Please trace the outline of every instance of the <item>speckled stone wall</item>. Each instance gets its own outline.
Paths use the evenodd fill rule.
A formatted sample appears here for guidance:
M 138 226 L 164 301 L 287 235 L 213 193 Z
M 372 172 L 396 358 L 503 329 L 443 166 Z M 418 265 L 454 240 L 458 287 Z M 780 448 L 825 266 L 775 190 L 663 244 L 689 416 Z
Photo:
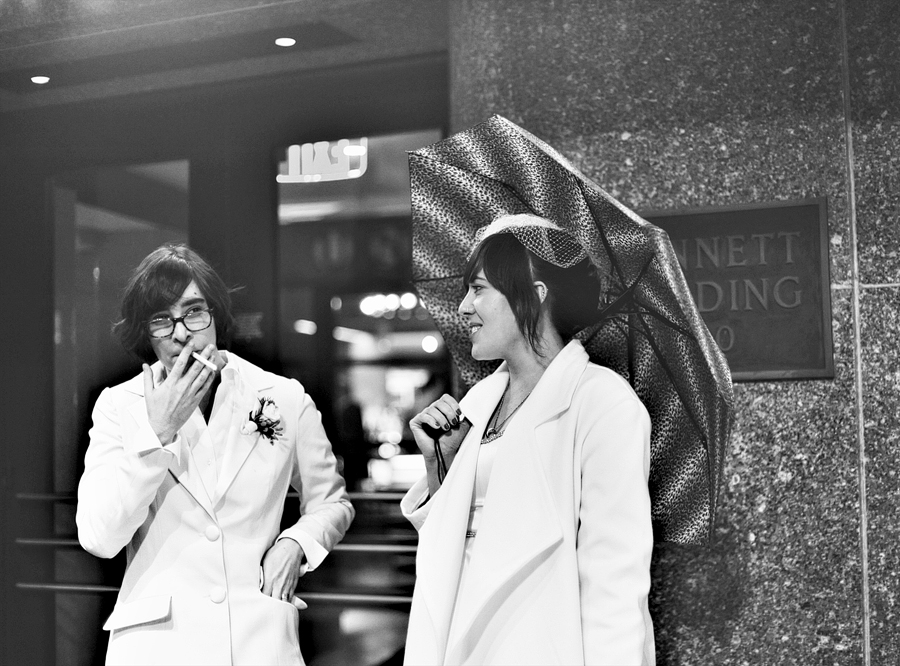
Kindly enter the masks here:
M 835 368 L 835 380 L 747 383 L 736 385 L 736 418 L 713 542 L 708 548 L 659 545 L 654 558 L 652 602 L 659 665 L 900 664 L 900 639 L 895 636 L 900 608 L 900 446 L 900 346 L 899 283 L 900 133 L 900 15 L 893 0 L 846 3 L 835 1 L 657 0 L 450 0 L 451 130 L 457 132 L 498 112 L 547 141 L 626 205 L 643 210 L 726 205 L 825 196 L 828 202 Z
M 900 8 L 892 1 L 847 2 L 848 57 L 850 76 L 850 115 L 853 137 L 856 216 L 859 260 L 861 346 L 864 438 L 868 460 L 866 477 L 869 602 L 871 617 L 872 664 L 900 664 L 900 458 L 900 296 L 900 223 L 900 54 Z

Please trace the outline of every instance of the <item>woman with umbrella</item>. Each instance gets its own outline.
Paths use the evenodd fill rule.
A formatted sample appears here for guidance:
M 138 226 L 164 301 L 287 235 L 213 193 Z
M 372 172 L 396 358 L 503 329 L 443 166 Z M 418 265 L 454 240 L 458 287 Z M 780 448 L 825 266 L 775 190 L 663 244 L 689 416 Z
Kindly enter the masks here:
M 472 358 L 503 361 L 498 370 L 475 385 L 460 402 L 446 394 L 415 416 L 410 425 L 425 459 L 427 474 L 405 496 L 401 508 L 419 531 L 417 576 L 406 646 L 406 664 L 655 664 L 653 629 L 647 607 L 653 534 L 648 479 L 650 463 L 650 417 L 630 384 L 613 370 L 592 363 L 574 333 L 596 323 L 603 287 L 577 238 L 549 220 L 531 214 L 503 215 L 481 230 L 464 272 L 465 295 L 458 312 L 468 325 Z

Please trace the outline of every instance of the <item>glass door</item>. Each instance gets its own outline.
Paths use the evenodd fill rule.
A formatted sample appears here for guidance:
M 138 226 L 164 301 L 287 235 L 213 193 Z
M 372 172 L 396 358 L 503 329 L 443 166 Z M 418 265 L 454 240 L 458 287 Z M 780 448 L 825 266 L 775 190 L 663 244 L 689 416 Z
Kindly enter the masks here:
M 48 199 L 54 227 L 54 353 L 53 357 L 54 391 L 53 494 L 21 493 L 17 501 L 24 503 L 47 503 L 52 505 L 52 535 L 44 532 L 16 538 L 24 559 L 52 558 L 53 580 L 35 580 L 26 572 L 17 585 L 36 594 L 53 594 L 55 614 L 56 663 L 62 665 L 103 664 L 107 637 L 100 627 L 111 610 L 124 566 L 124 553 L 111 561 L 98 560 L 79 548 L 75 524 L 75 496 L 87 447 L 91 408 L 101 390 L 136 374 L 140 366 L 111 335 L 111 325 L 118 319 L 120 295 L 133 268 L 151 251 L 165 242 L 187 242 L 188 235 L 189 164 L 186 160 L 85 170 L 57 175 L 48 181 Z

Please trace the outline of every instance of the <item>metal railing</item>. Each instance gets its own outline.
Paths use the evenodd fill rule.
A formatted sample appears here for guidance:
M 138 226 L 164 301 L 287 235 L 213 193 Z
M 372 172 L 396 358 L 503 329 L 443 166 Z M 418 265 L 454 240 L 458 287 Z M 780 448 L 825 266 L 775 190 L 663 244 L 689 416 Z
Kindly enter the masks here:
M 388 595 L 366 594 L 302 592 L 298 595 L 305 601 L 313 601 L 348 606 L 407 606 L 411 604 L 412 597 L 400 595 Z M 74 593 L 101 594 L 118 593 L 119 586 L 86 584 L 50 583 L 32 583 L 18 582 L 15 587 L 22 590 L 43 591 L 57 593 Z
M 75 502 L 77 499 L 77 493 L 34 493 L 22 492 L 15 495 L 17 500 L 32 501 L 61 502 Z M 348 492 L 351 501 L 379 501 L 390 502 L 395 501 L 399 502 L 403 497 L 405 493 L 393 492 Z M 295 499 L 299 497 L 298 493 L 291 491 L 285 497 Z
M 411 596 L 358 593 L 301 592 L 301 597 L 305 600 L 338 605 L 358 607 L 410 606 L 412 600 Z M 43 592 L 87 594 L 107 594 L 118 593 L 119 586 L 91 584 L 27 582 L 16 582 L 17 589 Z M 340 543 L 334 547 L 333 552 L 377 554 L 414 555 L 417 549 L 415 545 L 397 544 Z M 15 544 L 24 547 L 55 548 L 81 548 L 76 537 L 22 537 L 15 539 Z M 69 503 L 77 500 L 76 493 L 18 493 L 15 499 L 24 501 Z M 349 493 L 351 501 L 364 502 L 397 502 L 403 497 L 402 493 L 353 492 Z M 292 492 L 287 494 L 287 498 L 298 498 L 297 493 Z

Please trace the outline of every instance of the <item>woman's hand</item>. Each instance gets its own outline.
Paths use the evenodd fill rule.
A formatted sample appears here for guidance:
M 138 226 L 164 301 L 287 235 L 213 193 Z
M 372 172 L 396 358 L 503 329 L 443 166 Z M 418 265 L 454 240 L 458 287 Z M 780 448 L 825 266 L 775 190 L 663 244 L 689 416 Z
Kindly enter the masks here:
M 305 555 L 303 550 L 299 543 L 290 538 L 282 538 L 275 542 L 265 554 L 262 564 L 262 572 L 261 591 L 268 596 L 290 603 L 301 610 L 307 607 L 305 603 L 294 595 L 300 576 Z
M 146 364 L 142 365 L 146 406 L 150 424 L 162 444 L 167 445 L 173 441 L 177 433 L 200 403 L 212 384 L 215 374 L 205 364 L 195 361 L 188 367 L 190 356 L 194 349 L 190 341 L 180 353 L 175 363 L 163 382 L 155 387 L 151 368 Z M 214 345 L 209 345 L 199 354 L 205 358 L 218 357 L 217 351 Z
M 442 472 L 448 471 L 463 440 L 471 427 L 471 423 L 463 416 L 458 403 L 452 396 L 446 394 L 424 409 L 410 421 L 410 427 L 425 462 L 430 493 L 434 495 L 444 479 L 438 472 L 438 462 L 441 457 L 445 468 Z

